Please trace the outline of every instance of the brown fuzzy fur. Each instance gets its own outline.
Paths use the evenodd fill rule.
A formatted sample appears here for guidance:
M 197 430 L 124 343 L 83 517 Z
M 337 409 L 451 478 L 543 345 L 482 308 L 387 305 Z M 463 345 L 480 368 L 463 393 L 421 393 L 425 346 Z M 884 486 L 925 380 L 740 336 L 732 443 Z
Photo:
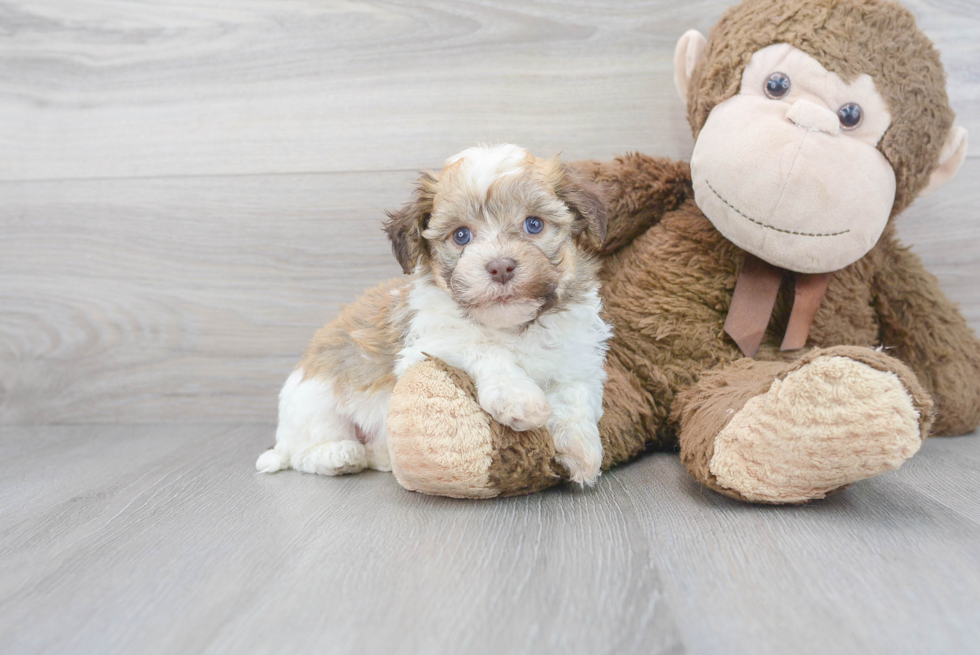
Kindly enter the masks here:
M 919 430 L 921 435 L 928 435 L 933 419 L 933 402 L 909 368 L 899 361 L 882 352 L 854 346 L 838 346 L 830 348 L 814 348 L 794 362 L 761 361 L 744 358 L 723 369 L 706 372 L 696 384 L 681 392 L 673 405 L 671 420 L 676 423 L 682 436 L 681 459 L 693 477 L 716 491 L 741 500 L 746 500 L 739 492 L 720 485 L 709 467 L 714 453 L 715 437 L 748 400 L 767 392 L 775 380 L 782 379 L 819 357 L 847 357 L 881 371 L 895 374 L 903 384 L 919 414 Z
M 426 229 L 433 207 L 437 179 L 431 172 L 423 171 L 420 175 L 411 201 L 398 210 L 387 212 L 388 218 L 383 227 L 390 241 L 393 254 L 406 275 L 412 274 L 418 261 L 426 254 L 426 243 L 421 234 Z
M 581 175 L 592 179 L 605 190 L 604 199 L 607 204 L 606 213 L 616 219 L 607 225 L 601 254 L 610 255 L 630 243 L 633 239 L 659 220 L 666 211 L 676 209 L 687 198 L 692 196 L 690 169 L 688 163 L 645 157 L 632 157 L 628 155 L 611 162 L 603 163 L 592 161 L 573 162 L 570 166 Z
M 703 58 L 695 70 L 688 92 L 689 121 L 696 137 L 714 106 L 738 93 L 743 71 L 755 51 L 778 42 L 791 44 L 818 60 L 825 68 L 850 81 L 862 74 L 870 75 L 889 108 L 893 123 L 877 146 L 896 172 L 897 190 L 891 215 L 902 212 L 926 185 L 936 165 L 945 137 L 953 124 L 954 114 L 950 108 L 945 88 L 945 74 L 938 52 L 929 39 L 917 28 L 913 14 L 893 0 L 747 0 L 729 9 L 711 31 Z
M 602 276 L 606 315 L 616 328 L 607 367 L 635 378 L 636 385 L 648 392 L 651 402 L 632 431 L 637 439 L 650 440 L 665 448 L 674 445 L 677 424 L 668 418 L 675 394 L 693 385 L 704 372 L 728 366 L 743 358 L 736 345 L 723 332 L 723 325 L 744 253 L 715 230 L 690 199 L 677 210 L 670 212 L 620 252 L 606 259 Z M 917 257 L 899 244 L 890 226 L 872 251 L 861 260 L 834 274 L 810 332 L 807 346 L 824 348 L 843 344 L 887 348 L 888 352 L 905 361 L 936 399 L 938 410 L 936 434 L 954 434 L 972 430 L 980 421 L 980 345 L 954 305 L 944 297 L 935 278 L 925 271 Z M 792 305 L 791 286 L 783 285 L 757 360 L 788 361 L 797 359 L 801 354 L 780 352 L 780 342 Z M 635 412 L 636 404 L 631 397 L 621 401 L 617 392 L 611 388 L 606 391 L 606 413 Z M 636 160 L 650 159 L 634 154 Z
M 579 162 L 574 167 L 605 187 L 610 210 L 601 277 L 606 319 L 615 326 L 607 363 L 608 374 L 600 432 L 605 449 L 604 469 L 625 461 L 648 447 L 679 448 L 693 476 L 704 484 L 739 498 L 739 492 L 718 487 L 707 467 L 715 439 L 729 409 L 739 409 L 751 398 L 765 392 L 774 379 L 804 365 L 824 349 L 845 346 L 844 355 L 898 376 L 920 414 L 921 435 L 953 435 L 972 431 L 980 422 L 980 342 L 918 258 L 898 242 L 890 223 L 874 248 L 860 260 L 833 274 L 803 351 L 779 351 L 792 306 L 792 275 L 785 279 L 756 360 L 746 360 L 723 328 L 745 253 L 718 232 L 694 203 L 687 164 L 632 154 L 609 163 Z M 944 90 L 944 72 L 931 42 L 918 31 L 910 13 L 890 0 L 748 0 L 729 10 L 712 31 L 703 60 L 695 71 L 689 91 L 689 119 L 696 136 L 712 108 L 738 91 L 742 71 L 756 50 L 781 41 L 795 46 L 847 80 L 868 72 L 888 103 L 893 121 L 878 147 L 894 168 L 898 186 L 891 216 L 903 210 L 926 185 L 953 119 Z M 544 469 L 543 461 L 510 462 L 511 475 L 497 475 L 497 494 L 519 493 L 528 487 L 517 471 Z M 525 458 L 546 457 L 546 450 L 530 448 Z
M 339 316 L 318 330 L 299 364 L 299 368 L 304 371 L 304 378 L 333 379 L 335 396 L 342 397 L 351 393 L 374 393 L 381 390 L 392 390 L 396 381 L 393 371 L 397 354 L 401 349 L 408 326 L 409 314 L 406 303 L 411 280 L 401 278 L 390 280 L 368 290 L 354 302 L 343 308 Z
M 583 162 L 575 165 L 604 181 L 612 208 L 606 248 L 622 234 L 639 234 L 605 259 L 601 275 L 606 318 L 615 326 L 606 367 L 608 373 L 600 431 L 605 450 L 604 469 L 629 460 L 647 448 L 673 449 L 680 445 L 692 475 L 708 486 L 715 486 L 706 468 L 714 435 L 710 411 L 678 440 L 679 426 L 704 407 L 704 393 L 725 387 L 711 404 L 736 409 L 753 395 L 764 392 L 775 376 L 801 365 L 815 348 L 854 346 L 847 354 L 863 362 L 883 358 L 906 386 L 917 407 L 928 407 L 930 393 L 936 405 L 931 435 L 963 434 L 980 425 L 980 344 L 953 303 L 944 296 L 935 277 L 925 271 L 919 259 L 898 242 L 890 225 L 867 256 L 833 275 L 808 337 L 808 350 L 787 353 L 779 350 L 792 305 L 792 285 L 784 283 L 756 361 L 746 359 L 722 329 L 745 252 L 720 235 L 689 197 L 676 206 L 683 164 L 635 154 L 607 163 Z M 547 436 L 516 432 L 510 439 L 527 439 L 522 456 L 500 465 L 495 477 L 496 495 L 513 495 L 540 486 L 521 477 L 521 471 L 546 470 Z M 879 346 L 894 358 L 874 353 Z

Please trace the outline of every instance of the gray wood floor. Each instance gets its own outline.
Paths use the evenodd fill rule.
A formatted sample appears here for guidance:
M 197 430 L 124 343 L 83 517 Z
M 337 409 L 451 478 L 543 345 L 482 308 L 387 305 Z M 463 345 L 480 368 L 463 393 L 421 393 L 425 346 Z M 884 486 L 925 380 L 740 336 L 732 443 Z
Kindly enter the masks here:
M 606 475 L 592 492 L 561 489 L 519 499 L 472 502 L 426 497 L 401 490 L 391 475 L 375 473 L 335 480 L 300 474 L 258 475 L 251 470 L 254 454 L 269 442 L 273 426 L 65 426 L 0 428 L 0 522 L 0 650 L 12 653 L 187 653 L 191 652 L 466 653 L 975 653 L 980 635 L 980 499 L 975 478 L 980 462 L 980 438 L 933 440 L 904 468 L 803 508 L 758 507 L 738 503 L 698 488 L 673 454 L 651 455 Z
M 629 150 L 688 159 L 693 142 L 672 83 L 672 45 L 687 28 L 710 29 L 729 1 L 587 0 L 576 1 L 426 0 L 421 2 L 58 0 L 0 0 L 0 653 L 371 652 L 414 653 L 980 653 L 980 437 L 933 440 L 906 467 L 804 508 L 770 508 L 737 504 L 696 487 L 673 454 L 652 455 L 610 473 L 589 493 L 563 488 L 527 498 L 473 503 L 411 495 L 382 473 L 334 480 L 289 473 L 264 478 L 252 472 L 253 459 L 272 439 L 276 392 L 314 330 L 365 287 L 399 272 L 379 229 L 382 211 L 406 199 L 415 173 L 480 140 L 516 141 L 540 154 L 608 158 Z M 980 158 L 972 155 L 951 185 L 912 206 L 900 219 L 899 232 L 923 258 L 975 327 L 980 327 Z M 980 137 L 980 1 L 907 0 L 923 27 L 941 49 L 958 122 Z

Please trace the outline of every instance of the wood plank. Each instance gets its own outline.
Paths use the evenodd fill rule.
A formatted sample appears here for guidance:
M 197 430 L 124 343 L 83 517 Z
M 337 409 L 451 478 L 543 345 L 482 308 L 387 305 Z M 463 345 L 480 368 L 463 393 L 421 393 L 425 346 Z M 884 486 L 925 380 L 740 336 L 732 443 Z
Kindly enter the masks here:
M 556 651 L 675 653 L 684 652 L 647 544 L 633 540 L 624 488 L 611 484 L 591 494 L 563 491 L 501 502 L 469 503 L 412 494 L 399 488 L 389 473 L 334 479 L 296 474 L 261 476 L 251 466 L 272 433 L 272 427 L 113 427 L 0 429 L 0 642 L 4 651 L 22 653 L 328 652 L 333 653 L 534 653 Z
M 387 473 L 328 479 L 288 472 L 266 477 L 252 472 L 252 462 L 272 435 L 272 426 L 0 426 L 0 652 L 25 653 L 311 652 L 474 653 L 590 652 L 775 654 L 973 652 L 980 635 L 980 494 L 973 478 L 980 459 L 980 438 L 932 439 L 907 466 L 806 507 L 760 507 L 731 501 L 699 487 L 687 475 L 675 454 L 650 455 L 605 475 L 593 491 L 559 489 L 525 498 L 471 503 L 404 492 Z
M 977 208 L 980 204 L 980 160 L 969 158 L 958 175 L 945 186 L 929 196 L 917 200 L 901 215 L 895 218 L 899 237 L 920 256 L 927 268 L 938 277 L 945 292 L 951 299 L 960 304 L 960 308 L 975 331 L 980 330 L 980 272 L 980 223 L 977 219 Z
M 401 273 L 380 228 L 384 207 L 397 205 L 409 197 L 412 173 L 376 173 L 360 175 L 284 176 L 6 184 L 0 248 L 0 423 L 194 420 L 194 416 L 211 416 L 213 420 L 274 420 L 275 394 L 317 327 L 336 315 L 338 308 L 369 286 Z
M 408 198 L 414 174 L 406 172 L 320 175 L 1 183 L 5 206 L 0 222 L 0 424 L 274 421 L 276 393 L 315 330 L 366 287 L 401 273 L 379 228 L 385 207 L 395 207 Z M 974 328 L 980 327 L 980 255 L 980 226 L 974 216 L 980 201 L 980 160 L 969 159 L 962 173 L 945 189 L 914 204 L 899 220 L 899 231 L 939 277 L 947 293 L 959 303 Z
M 706 32 L 731 2 L 714 0 L 684 2 L 591 0 L 569 4 L 434 0 L 413 3 L 293 2 L 216 0 L 186 4 L 92 0 L 7 0 L 0 7 L 4 34 L 0 46 L 0 180 L 386 170 L 437 166 L 446 156 L 482 139 L 518 142 L 541 154 L 562 151 L 572 158 L 609 157 L 629 149 L 687 159 L 691 148 L 690 130 L 672 83 L 672 53 L 677 37 L 691 27 Z M 914 0 L 908 4 L 944 54 L 952 103 L 967 129 L 980 135 L 980 85 L 973 74 L 979 53 L 980 9 L 965 0 Z
M 774 654 L 793 653 L 973 653 L 980 633 L 975 617 L 980 611 L 980 498 L 975 481 L 980 442 L 975 436 L 932 440 L 902 469 L 856 485 L 823 501 L 800 507 L 760 507 L 729 500 L 698 486 L 675 461 L 666 456 L 643 462 L 646 484 L 637 484 L 630 494 L 638 511 L 634 524 L 651 540 L 672 609 L 689 621 L 679 621 L 685 645 L 693 652 Z

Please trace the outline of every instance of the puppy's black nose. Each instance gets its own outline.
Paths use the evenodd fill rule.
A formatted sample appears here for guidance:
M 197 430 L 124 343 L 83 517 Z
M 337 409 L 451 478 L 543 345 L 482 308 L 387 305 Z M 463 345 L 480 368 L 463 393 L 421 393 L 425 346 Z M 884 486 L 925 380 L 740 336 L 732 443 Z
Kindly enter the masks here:
M 518 264 L 512 259 L 506 258 L 492 261 L 487 264 L 486 269 L 496 283 L 504 284 L 514 277 L 514 272 Z

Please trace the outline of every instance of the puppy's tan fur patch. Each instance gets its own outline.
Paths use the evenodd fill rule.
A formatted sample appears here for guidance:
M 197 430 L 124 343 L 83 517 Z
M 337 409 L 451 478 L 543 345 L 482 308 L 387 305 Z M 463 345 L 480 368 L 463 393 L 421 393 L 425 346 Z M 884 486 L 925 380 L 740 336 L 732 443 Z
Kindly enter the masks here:
M 396 381 L 393 370 L 396 357 L 402 347 L 410 316 L 406 300 L 412 281 L 408 279 L 392 279 L 367 291 L 353 303 L 344 307 L 338 317 L 323 327 L 316 333 L 299 365 L 304 374 L 304 379 L 314 377 L 333 380 L 335 395 L 340 398 L 356 393 L 361 394 L 392 390 Z

